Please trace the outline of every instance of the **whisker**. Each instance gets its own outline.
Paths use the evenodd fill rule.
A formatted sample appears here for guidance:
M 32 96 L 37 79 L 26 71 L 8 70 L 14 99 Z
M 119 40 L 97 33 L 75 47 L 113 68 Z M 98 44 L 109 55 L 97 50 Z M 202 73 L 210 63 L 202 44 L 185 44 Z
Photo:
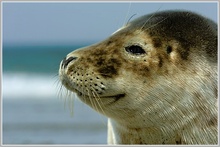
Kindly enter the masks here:
M 145 22 L 140 29 L 140 33 L 141 33 L 144 27 L 147 23 L 147 22 L 151 20 L 151 18 L 153 18 L 157 12 L 161 9 L 162 5 L 157 9 L 157 11 L 150 16 Z
M 63 85 L 62 84 L 58 84 L 57 87 L 57 89 L 59 85 L 58 96 L 59 97 L 57 98 L 62 99 L 63 93 L 62 94 L 63 89 Z
M 91 95 L 90 96 L 90 92 L 87 88 L 88 92 L 89 100 L 93 108 L 94 107 L 95 109 L 95 105 L 93 103 Z
M 138 14 L 133 14 L 129 19 L 126 24 L 127 25 L 130 21 L 132 18 L 133 17 Z
M 58 86 L 62 85 L 60 81 L 59 76 L 55 76 L 52 78 L 56 80 L 52 80 L 54 81 L 53 84 L 54 86 L 55 84 L 57 89 L 59 89 L 61 88 Z M 58 88 L 58 87 L 59 87 L 59 88 Z
M 103 104 L 99 95 L 98 94 L 94 89 L 92 92 L 98 105 L 103 113 L 104 115 L 105 113 L 101 105 L 103 105 Z M 102 104 L 100 104 L 101 102 Z
M 130 12 L 131 7 L 131 3 L 130 1 L 128 8 L 125 19 L 124 20 L 123 26 L 127 25 L 127 23 L 125 24 L 126 21 L 128 17 L 129 12 Z M 130 20 L 130 19 L 129 18 L 129 20 Z
M 68 90 L 64 88 L 63 90 L 63 86 L 57 77 L 56 83 L 57 95 L 59 99 L 64 99 L 64 108 L 66 108 L 66 96 L 68 96 L 63 94 L 65 89 L 65 93 L 68 93 Z
M 96 102 L 94 102 L 96 100 L 96 98 L 93 91 L 91 91 L 91 92 L 93 96 L 93 97 L 90 99 L 95 100 L 93 101 L 95 105 L 96 110 L 98 110 L 98 108 L 96 104 Z
M 70 111 L 71 116 L 73 116 L 74 112 L 73 114 L 74 110 L 73 112 L 74 108 L 74 98 L 75 98 L 72 92 L 68 90 L 67 92 L 68 106 L 68 107 Z
M 87 89 L 85 87 L 85 92 L 83 94 L 82 92 L 82 97 L 83 101 L 87 101 L 87 99 L 83 97 L 87 96 L 86 95 L 85 93 L 87 92 Z M 87 94 L 89 97 L 90 97 L 88 93 Z
M 72 117 L 74 114 L 74 102 L 75 98 L 73 94 L 72 92 L 70 97 L 71 97 L 70 109 L 70 113 Z
M 95 97 L 97 96 L 99 99 L 97 99 L 95 98 L 95 99 L 97 103 L 100 108 L 100 109 L 105 116 L 106 116 L 106 115 L 100 103 L 98 102 L 102 102 L 101 99 L 96 92 L 97 91 L 92 91 L 92 92 L 94 96 Z M 99 117 L 100 115 L 101 120 L 104 125 L 105 127 L 106 125 L 106 124 L 103 119 L 103 116 L 102 118 L 100 113 Z
M 91 90 L 91 92 L 93 96 L 92 98 L 91 96 L 91 101 L 92 101 L 94 105 L 96 110 L 99 110 L 97 105 L 95 101 L 96 101 L 96 97 L 95 99 L 94 94 Z
M 74 94 L 72 92 L 66 89 L 64 89 L 65 90 L 65 94 L 63 94 L 63 89 L 62 88 L 63 87 L 61 84 L 60 88 L 60 92 L 58 93 L 60 93 L 59 98 L 64 99 L 64 108 L 65 110 L 68 105 L 68 108 L 70 111 L 71 116 L 73 116 L 73 109 L 74 103 L 73 102 L 74 98 L 72 94 Z
M 59 74 L 57 73 L 53 75 L 52 78 L 56 78 L 58 81 L 60 79 L 57 79 L 58 76 L 59 78 Z

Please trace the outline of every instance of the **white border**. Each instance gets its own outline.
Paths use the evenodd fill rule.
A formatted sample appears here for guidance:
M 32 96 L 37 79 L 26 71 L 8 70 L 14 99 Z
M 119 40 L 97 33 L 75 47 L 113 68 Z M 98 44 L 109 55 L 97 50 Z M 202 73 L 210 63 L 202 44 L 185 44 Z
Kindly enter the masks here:
M 1 44 L 0 42 L 1 48 L 1 57 L 0 61 L 1 65 L 0 69 L 1 75 L 1 79 L 0 77 L 1 83 L 1 133 L 0 138 L 1 136 L 0 145 L 3 146 L 43 146 L 110 146 L 108 145 L 84 145 L 74 144 L 68 145 L 64 144 L 48 145 L 43 145 L 45 144 L 39 145 L 32 144 L 24 145 L 15 144 L 3 145 L 2 143 L 3 139 L 2 128 L 3 130 L 2 121 L 2 106 L 3 108 L 2 99 L 2 77 L 3 71 L 2 64 L 2 60 L 3 38 L 3 23 L 2 25 L 3 19 L 3 4 L 6 3 L 132 3 L 130 4 L 135 3 L 217 3 L 218 5 L 217 7 L 218 15 L 217 21 L 218 25 L 218 36 L 219 36 L 219 1 L 214 1 L 216 0 L 210 1 L 192 1 L 188 0 L 184 1 L 146 1 L 142 0 L 144 1 L 1 1 Z M 217 146 L 215 145 L 191 145 L 194 146 Z M 219 39 L 220 41 L 219 37 L 218 38 L 218 50 L 219 48 Z M 218 52 L 218 58 L 219 60 L 220 55 L 219 57 L 219 50 Z M 175 146 L 173 145 L 164 145 L 167 146 Z M 218 78 L 218 86 L 219 84 L 219 76 Z M 126 146 L 124 145 L 116 145 L 119 146 Z M 160 145 L 152 145 L 155 146 L 162 146 Z M 220 93 L 218 89 L 218 91 L 218 96 Z M 219 66 L 219 62 L 220 63 L 218 59 L 218 66 Z M 218 74 L 219 72 L 219 67 L 218 68 Z M 219 98 L 218 100 L 218 105 L 219 103 Z M 219 125 L 218 128 L 219 130 Z M 219 136 L 219 131 L 218 134 Z M 151 144 L 150 146 L 152 146 Z M 219 146 L 219 143 L 218 144 Z

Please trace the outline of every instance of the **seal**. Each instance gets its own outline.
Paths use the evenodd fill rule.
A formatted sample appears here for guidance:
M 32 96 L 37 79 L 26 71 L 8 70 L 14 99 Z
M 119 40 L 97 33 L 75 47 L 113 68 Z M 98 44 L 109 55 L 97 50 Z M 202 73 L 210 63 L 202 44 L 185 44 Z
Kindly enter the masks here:
M 108 38 L 99 43 L 86 47 L 78 49 L 68 54 L 61 62 L 59 72 L 60 82 L 70 91 L 76 93 L 79 99 L 100 113 L 108 117 L 108 144 L 218 144 L 218 120 L 217 116 L 218 112 L 217 67 L 217 25 L 211 20 L 193 12 L 169 10 L 171 11 L 163 11 L 145 15 L 130 22 L 114 33 Z

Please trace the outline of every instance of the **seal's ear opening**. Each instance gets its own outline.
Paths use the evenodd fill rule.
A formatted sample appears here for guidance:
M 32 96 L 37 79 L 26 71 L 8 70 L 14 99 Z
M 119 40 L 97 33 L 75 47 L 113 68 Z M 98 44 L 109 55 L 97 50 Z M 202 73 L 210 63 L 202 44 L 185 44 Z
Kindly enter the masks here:
M 167 50 L 166 48 L 167 54 L 170 54 L 172 51 L 172 47 L 171 46 L 167 46 Z

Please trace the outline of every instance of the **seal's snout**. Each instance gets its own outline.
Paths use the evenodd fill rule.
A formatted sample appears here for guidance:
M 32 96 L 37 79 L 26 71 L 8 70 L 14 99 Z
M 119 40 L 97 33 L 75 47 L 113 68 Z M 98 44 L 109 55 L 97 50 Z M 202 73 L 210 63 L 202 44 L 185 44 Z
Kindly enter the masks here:
M 62 61 L 62 67 L 65 68 L 66 68 L 68 64 L 72 61 L 76 60 L 78 57 L 71 57 L 67 58 L 65 57 Z

